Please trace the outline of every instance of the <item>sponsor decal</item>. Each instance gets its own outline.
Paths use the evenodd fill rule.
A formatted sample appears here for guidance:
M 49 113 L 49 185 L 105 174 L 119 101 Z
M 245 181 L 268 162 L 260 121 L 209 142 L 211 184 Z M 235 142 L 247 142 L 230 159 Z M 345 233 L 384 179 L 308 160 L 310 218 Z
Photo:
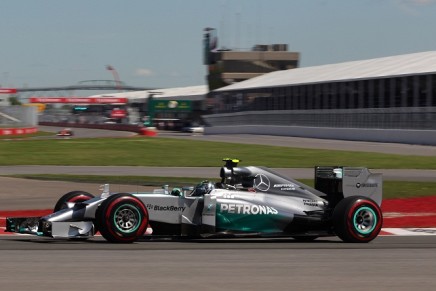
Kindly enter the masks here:
M 12 94 L 17 93 L 17 89 L 15 88 L 0 88 L 0 94 Z
M 280 188 L 281 191 L 295 191 L 295 185 L 293 184 L 274 184 L 273 188 Z
M 220 204 L 220 213 L 237 214 L 258 215 L 271 214 L 275 215 L 279 213 L 278 212 L 275 208 L 269 206 L 259 205 L 253 205 L 235 204 L 231 204 L 224 203 Z
M 127 111 L 122 109 L 113 109 L 111 112 L 111 118 L 125 118 L 127 115 Z
M 81 104 L 125 104 L 129 101 L 127 98 L 105 97 L 104 98 L 86 97 L 32 97 L 28 99 L 30 103 L 58 103 Z
M 311 200 L 303 199 L 303 204 L 309 206 L 316 207 L 320 206 L 319 205 L 317 200 Z
M 178 102 L 176 101 L 169 101 L 168 104 L 168 108 L 174 109 L 175 108 L 178 106 Z
M 187 112 L 192 111 L 191 101 L 189 100 L 178 100 L 180 101 L 172 100 L 153 100 L 151 103 L 152 108 L 157 112 L 176 111 L 183 111 Z
M 262 174 L 258 174 L 255 176 L 254 183 L 254 188 L 264 192 L 269 190 L 270 186 L 270 181 L 268 177 Z
M 165 206 L 157 205 L 147 204 L 146 207 L 148 210 L 161 211 L 175 211 L 182 212 L 184 211 L 186 207 L 178 206 L 169 205 Z
M 378 187 L 378 184 L 376 183 L 357 183 L 356 186 L 356 188 L 374 188 Z
M 35 133 L 37 132 L 37 128 L 5 128 L 1 129 L 0 127 L 0 136 L 3 135 L 13 135 L 26 134 Z
M 156 211 L 184 211 L 185 207 L 171 206 L 163 206 L 155 205 L 153 209 Z

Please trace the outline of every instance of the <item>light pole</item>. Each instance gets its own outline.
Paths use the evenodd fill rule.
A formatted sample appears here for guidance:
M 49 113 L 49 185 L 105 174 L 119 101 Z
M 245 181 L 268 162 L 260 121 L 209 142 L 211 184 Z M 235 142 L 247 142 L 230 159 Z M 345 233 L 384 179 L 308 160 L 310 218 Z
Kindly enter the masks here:
M 204 63 L 205 65 L 209 65 L 213 63 L 212 57 L 212 53 L 211 52 L 217 48 L 217 43 L 216 30 L 215 28 L 206 27 L 203 31 L 205 32 L 203 41 L 204 43 L 204 49 L 203 47 L 204 53 Z
M 121 91 L 121 84 L 119 76 L 117 72 L 114 67 L 110 66 L 112 65 L 107 65 L 106 68 L 109 72 L 110 70 L 112 74 L 118 91 Z

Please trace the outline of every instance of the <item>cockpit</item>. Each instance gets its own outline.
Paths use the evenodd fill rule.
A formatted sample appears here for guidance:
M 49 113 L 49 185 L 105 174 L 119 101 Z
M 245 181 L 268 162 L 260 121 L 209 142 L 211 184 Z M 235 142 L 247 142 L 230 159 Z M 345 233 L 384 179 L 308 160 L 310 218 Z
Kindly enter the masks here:
M 209 193 L 214 189 L 215 189 L 215 184 L 212 182 L 206 180 L 204 181 L 203 181 L 195 187 L 189 196 L 197 197 L 198 196 L 202 196 Z

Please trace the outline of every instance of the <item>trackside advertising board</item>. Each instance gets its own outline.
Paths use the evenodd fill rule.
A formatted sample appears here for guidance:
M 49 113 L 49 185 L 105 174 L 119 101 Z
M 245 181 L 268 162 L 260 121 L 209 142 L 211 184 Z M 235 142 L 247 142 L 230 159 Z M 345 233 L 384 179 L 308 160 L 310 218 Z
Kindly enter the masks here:
M 92 97 L 56 97 L 31 97 L 29 100 L 30 103 L 56 103 L 79 104 L 126 104 L 129 100 L 126 98 L 122 98 L 106 97 L 102 98 Z
M 192 111 L 192 107 L 191 102 L 190 100 L 177 100 L 179 101 L 171 100 L 152 100 L 152 110 L 155 112 L 190 112 Z
M 35 127 L 30 127 L 32 128 L 0 128 L 0 136 L 9 135 L 15 135 L 28 134 L 35 133 L 39 130 Z
M 13 94 L 17 93 L 17 89 L 13 88 L 0 88 L 0 94 Z

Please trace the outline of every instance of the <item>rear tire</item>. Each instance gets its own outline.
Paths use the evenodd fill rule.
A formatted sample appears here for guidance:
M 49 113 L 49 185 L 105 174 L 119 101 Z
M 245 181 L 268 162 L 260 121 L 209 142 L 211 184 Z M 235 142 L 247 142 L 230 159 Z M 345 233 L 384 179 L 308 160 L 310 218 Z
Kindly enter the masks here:
M 106 200 L 103 201 L 96 213 L 96 219 L 98 228 L 103 237 L 109 242 L 118 243 L 132 243 L 144 234 L 147 228 L 149 222 L 147 209 L 139 199 L 130 194 L 124 193 L 110 195 Z
M 381 230 L 383 222 L 382 212 L 380 208 L 372 199 L 361 196 L 351 196 L 340 201 L 333 211 L 333 225 L 335 232 L 344 242 L 359 243 L 366 243 L 372 241 L 378 235 Z
M 83 191 L 72 191 L 65 194 L 59 199 L 55 205 L 53 212 L 56 212 L 62 209 L 67 208 L 68 208 L 67 203 L 68 203 L 75 202 L 73 203 L 83 202 L 91 199 L 95 197 L 91 194 L 87 192 Z

